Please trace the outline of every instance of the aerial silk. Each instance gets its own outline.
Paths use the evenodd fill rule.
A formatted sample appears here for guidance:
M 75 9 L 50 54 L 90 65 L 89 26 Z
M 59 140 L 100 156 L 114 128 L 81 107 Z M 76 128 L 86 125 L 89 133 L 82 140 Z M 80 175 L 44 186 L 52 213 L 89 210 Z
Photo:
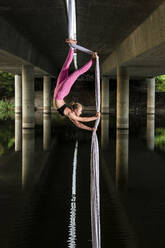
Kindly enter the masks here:
M 91 167 L 90 192 L 91 190 L 91 217 L 92 239 L 92 247 L 95 248 L 100 248 L 101 246 L 101 241 L 100 220 L 100 200 L 99 179 L 99 148 L 97 134 L 95 129 L 92 134 L 91 147 L 91 159 L 90 163 Z M 97 56 L 96 60 L 95 73 L 95 93 L 96 111 L 100 113 L 100 72 L 99 59 Z M 72 30 L 74 17 L 73 19 L 73 9 L 75 8 L 75 4 L 74 0 L 68 0 L 68 38 L 72 38 L 73 40 Z M 81 46 L 72 43 L 70 46 L 85 53 L 91 54 L 94 53 L 90 50 Z M 99 117 L 95 122 L 95 128 L 97 129 L 98 126 L 100 121 Z

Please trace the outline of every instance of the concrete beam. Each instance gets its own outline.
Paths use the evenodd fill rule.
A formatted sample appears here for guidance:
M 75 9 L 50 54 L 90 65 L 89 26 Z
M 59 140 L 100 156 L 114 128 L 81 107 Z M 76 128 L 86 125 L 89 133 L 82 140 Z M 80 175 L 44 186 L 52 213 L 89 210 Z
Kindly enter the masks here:
M 56 73 L 54 65 L 39 51 L 37 49 L 30 41 L 25 38 L 8 22 L 2 17 L 0 17 L 0 30 L 1 34 L 0 45 L 0 56 L 5 54 L 6 52 L 6 56 L 12 56 L 13 65 L 17 64 L 21 69 L 21 64 L 31 64 L 50 74 L 55 75 Z M 8 61 L 11 63 L 11 60 Z
M 102 71 L 103 75 L 110 75 L 112 72 L 116 74 L 116 70 L 118 65 L 126 66 L 128 67 L 134 66 L 136 69 L 136 65 L 141 65 L 141 67 L 146 66 L 151 67 L 156 67 L 160 66 L 162 68 L 165 61 L 164 57 L 165 53 L 165 34 L 164 30 L 165 24 L 165 2 L 159 6 L 143 23 L 122 42 L 110 56 L 106 59 L 102 65 Z M 152 68 L 151 69 L 151 76 L 152 74 Z

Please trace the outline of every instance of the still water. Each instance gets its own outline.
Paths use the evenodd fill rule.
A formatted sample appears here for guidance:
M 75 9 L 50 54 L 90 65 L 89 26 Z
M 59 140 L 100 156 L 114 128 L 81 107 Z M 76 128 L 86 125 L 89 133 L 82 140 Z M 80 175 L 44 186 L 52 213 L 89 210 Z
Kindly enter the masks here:
M 92 247 L 90 212 L 90 152 L 91 132 L 79 130 L 66 120 L 60 118 L 54 114 L 50 116 L 39 113 L 36 118 L 36 130 L 22 130 L 21 116 L 16 115 L 14 120 L 0 121 L 0 221 L 0 247 L 4 248 L 27 247 L 31 248 L 35 247 L 55 247 L 60 248 L 67 247 L 76 248 Z M 102 115 L 101 125 L 98 131 L 100 150 L 100 185 L 101 207 L 101 233 L 102 247 L 107 248 L 111 247 L 115 248 L 126 247 L 132 248 L 165 247 L 165 238 L 164 234 L 165 224 L 165 121 L 163 117 L 156 116 L 155 120 L 152 116 L 130 116 L 130 130 L 115 130 L 115 118 L 108 115 Z

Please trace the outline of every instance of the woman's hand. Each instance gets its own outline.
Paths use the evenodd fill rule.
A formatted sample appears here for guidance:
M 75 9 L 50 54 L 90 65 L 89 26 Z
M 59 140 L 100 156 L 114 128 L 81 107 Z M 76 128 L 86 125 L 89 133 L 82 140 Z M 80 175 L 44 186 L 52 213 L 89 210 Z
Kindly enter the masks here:
M 98 128 L 95 127 L 91 128 L 91 131 L 97 131 L 97 129 Z
M 98 52 L 94 52 L 93 51 L 92 58 L 96 59 L 98 57 L 99 58 L 98 54 L 96 53 Z
M 77 40 L 73 40 L 73 39 L 68 38 L 64 41 L 66 41 L 66 43 L 72 43 L 77 44 Z
M 101 114 L 102 113 L 98 112 L 97 113 L 96 115 L 97 119 L 100 118 Z

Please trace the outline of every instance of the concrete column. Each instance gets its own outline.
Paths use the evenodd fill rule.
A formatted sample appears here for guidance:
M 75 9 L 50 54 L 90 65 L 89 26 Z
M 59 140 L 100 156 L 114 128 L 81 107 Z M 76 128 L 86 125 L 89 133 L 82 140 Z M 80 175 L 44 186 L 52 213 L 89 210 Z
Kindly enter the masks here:
M 109 78 L 107 77 L 103 77 L 102 80 L 102 89 L 101 94 L 102 92 L 101 97 L 101 112 L 104 113 L 109 113 Z
M 109 141 L 109 115 L 102 115 L 101 120 L 101 146 L 102 150 L 108 149 Z
M 148 78 L 146 79 L 147 85 L 147 114 L 155 114 L 155 78 Z
M 50 149 L 51 141 L 51 115 L 49 114 L 44 114 L 43 117 L 43 149 L 44 151 L 48 151 Z
M 22 128 L 34 128 L 35 124 L 34 117 L 34 73 L 33 66 L 29 65 L 23 65 L 22 70 L 22 102 L 23 106 L 22 111 L 23 109 L 22 118 Z
M 22 111 L 22 76 L 20 75 L 15 75 L 15 113 L 21 113 Z
M 116 182 L 117 190 L 121 193 L 125 192 L 127 190 L 128 180 L 128 167 L 129 145 L 128 139 L 129 135 L 129 131 L 127 130 L 119 130 L 118 128 L 116 135 Z
M 46 113 L 50 113 L 51 111 L 51 80 L 50 76 L 44 76 L 43 85 L 43 112 Z
M 15 113 L 15 151 L 20 151 L 22 147 L 22 116 L 21 114 Z
M 146 136 L 147 140 L 147 148 L 152 151 L 154 150 L 155 142 L 155 115 L 147 115 L 147 136 L 146 134 L 147 138 Z
M 118 67 L 117 70 L 117 128 L 120 129 L 128 129 L 129 127 L 129 77 L 128 73 L 127 68 L 123 67 Z

